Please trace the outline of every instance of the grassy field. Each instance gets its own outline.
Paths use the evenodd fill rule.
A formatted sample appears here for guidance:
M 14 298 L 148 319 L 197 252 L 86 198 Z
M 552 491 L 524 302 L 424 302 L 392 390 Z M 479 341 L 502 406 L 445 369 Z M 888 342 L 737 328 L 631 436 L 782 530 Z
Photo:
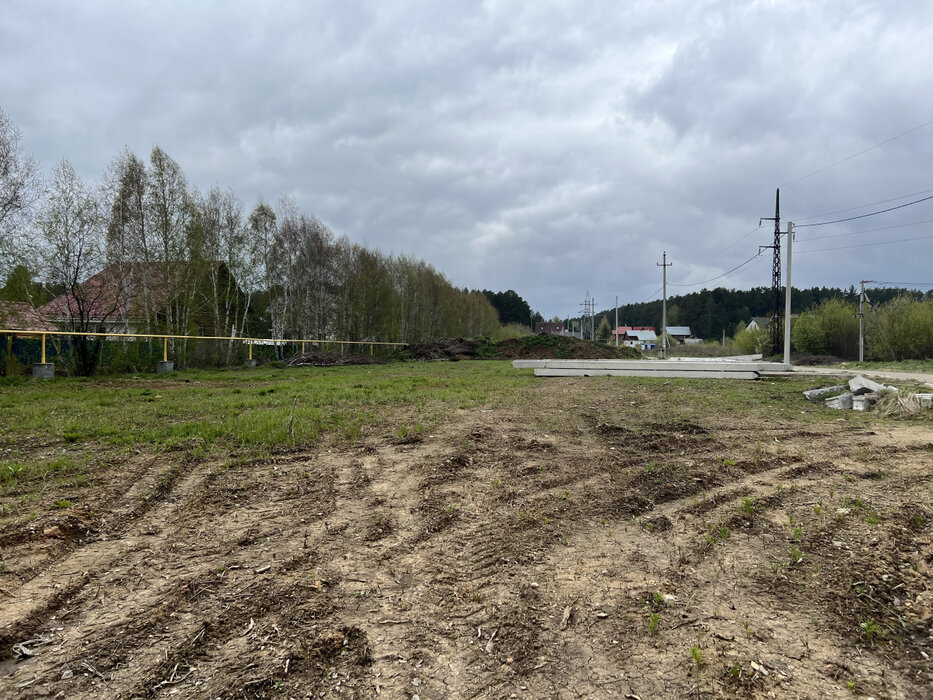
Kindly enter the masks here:
M 539 697 L 827 696 L 921 697 L 930 684 L 933 606 L 933 411 L 912 418 L 832 411 L 803 399 L 802 390 L 834 383 L 833 378 L 720 381 L 608 378 L 538 379 L 501 361 L 461 361 L 322 368 L 237 370 L 42 382 L 8 379 L 0 388 L 0 696 L 169 697 L 477 697 L 492 687 L 494 696 Z

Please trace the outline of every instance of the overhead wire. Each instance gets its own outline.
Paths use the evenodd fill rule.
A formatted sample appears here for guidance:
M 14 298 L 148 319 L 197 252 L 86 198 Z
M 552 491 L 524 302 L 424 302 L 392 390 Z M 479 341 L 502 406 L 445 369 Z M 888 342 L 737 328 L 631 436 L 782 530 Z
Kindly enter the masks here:
M 830 221 L 796 225 L 795 228 L 813 227 L 841 223 L 869 217 L 888 212 L 897 210 L 927 201 L 933 200 L 933 195 L 932 195 L 893 207 L 864 214 Z
M 883 231 L 909 227 L 929 223 L 933 223 L 933 218 L 925 220 L 870 229 L 822 236 L 811 237 L 799 239 L 794 238 L 802 243 L 806 243 L 831 238 L 844 237 L 863 234 L 867 233 Z
M 880 241 L 869 243 L 819 249 L 794 251 L 794 254 L 804 254 L 820 252 L 825 252 L 858 248 L 869 247 L 916 241 L 921 240 L 933 239 L 933 234 L 929 235 L 895 240 Z
M 748 264 L 755 259 L 760 257 L 762 253 L 760 251 L 743 262 L 727 271 L 709 279 L 700 282 L 687 284 L 682 284 L 668 283 L 669 286 L 684 288 L 689 287 L 700 286 L 724 277 L 734 272 Z
M 933 188 L 890 198 L 843 209 L 836 210 L 806 217 L 799 218 L 795 218 L 796 221 L 808 221 L 814 219 L 833 215 L 877 205 L 928 193 L 933 192 Z
M 784 183 L 779 187 L 786 187 L 795 184 L 815 175 L 847 162 L 912 133 L 932 124 L 933 124 L 933 118 L 929 121 L 907 130 L 874 145 L 824 167 L 818 169 L 794 180 Z

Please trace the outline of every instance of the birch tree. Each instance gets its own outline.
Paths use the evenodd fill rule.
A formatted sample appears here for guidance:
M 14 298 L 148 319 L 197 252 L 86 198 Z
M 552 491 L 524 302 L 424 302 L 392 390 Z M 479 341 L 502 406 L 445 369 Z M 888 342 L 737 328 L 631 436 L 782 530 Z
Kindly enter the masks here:
M 24 151 L 20 144 L 21 132 L 0 108 L 0 275 L 5 276 L 13 268 L 17 261 L 25 256 L 18 254 L 18 248 L 22 243 L 20 233 L 24 232 L 33 206 L 39 199 L 41 192 L 41 184 L 36 163 L 32 156 Z

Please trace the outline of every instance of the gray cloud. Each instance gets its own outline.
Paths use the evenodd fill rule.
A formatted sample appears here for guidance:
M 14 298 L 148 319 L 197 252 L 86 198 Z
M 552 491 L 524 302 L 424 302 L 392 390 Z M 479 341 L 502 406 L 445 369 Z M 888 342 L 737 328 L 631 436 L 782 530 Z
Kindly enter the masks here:
M 425 258 L 460 286 L 516 290 L 546 315 L 573 313 L 588 290 L 608 306 L 616 293 L 625 301 L 641 301 L 661 285 L 656 263 L 667 249 L 673 282 L 700 282 L 750 257 L 769 237 L 767 226 L 723 252 L 773 210 L 774 188 L 933 118 L 929 65 L 933 62 L 933 9 L 926 2 L 572 2 L 198 3 L 38 3 L 9 1 L 0 19 L 0 102 L 46 170 L 64 156 L 87 178 L 96 178 L 124 143 L 144 157 L 156 142 L 176 158 L 196 186 L 229 185 L 246 201 L 288 194 L 339 232 L 382 250 Z M 784 216 L 800 218 L 933 187 L 927 175 L 933 149 L 933 125 L 782 190 Z M 861 278 L 928 281 L 933 240 L 801 255 L 796 259 L 795 284 L 847 286 Z M 800 250 L 926 235 L 930 225 L 804 243 L 811 238 L 933 218 L 933 207 L 923 205 L 842 227 L 800 230 Z M 714 284 L 741 287 L 769 284 L 770 266 L 760 261 Z

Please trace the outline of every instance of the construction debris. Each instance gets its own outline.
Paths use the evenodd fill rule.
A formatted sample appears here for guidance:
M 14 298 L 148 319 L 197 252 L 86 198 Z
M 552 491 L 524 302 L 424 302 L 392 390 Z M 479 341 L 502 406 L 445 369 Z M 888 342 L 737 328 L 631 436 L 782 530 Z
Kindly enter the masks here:
M 898 394 L 898 389 L 893 386 L 881 384 L 860 375 L 850 379 L 847 385 L 836 385 L 802 392 L 808 400 L 816 402 L 823 400 L 826 407 L 834 409 L 864 411 L 871 410 L 886 394 Z M 919 404 L 920 400 L 914 401 Z

